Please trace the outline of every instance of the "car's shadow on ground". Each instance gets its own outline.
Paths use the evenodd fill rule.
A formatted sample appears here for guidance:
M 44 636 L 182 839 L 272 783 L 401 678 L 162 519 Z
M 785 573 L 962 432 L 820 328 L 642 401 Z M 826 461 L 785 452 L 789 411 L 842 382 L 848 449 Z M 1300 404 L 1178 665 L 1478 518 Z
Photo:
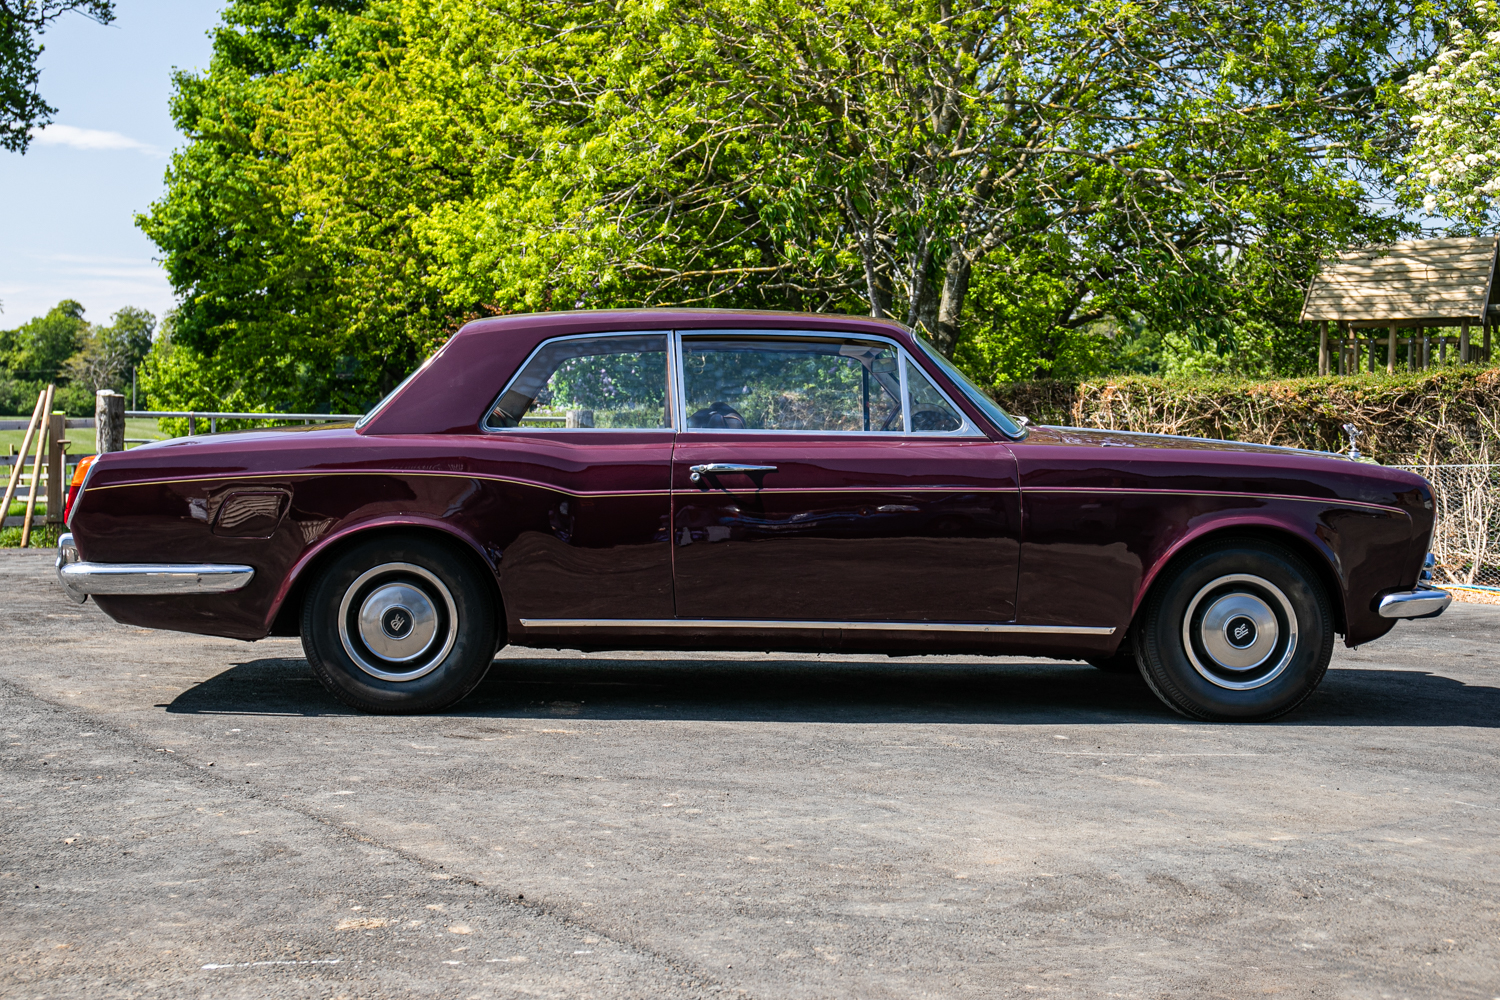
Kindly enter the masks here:
M 929 665 L 898 660 L 823 661 L 764 659 L 711 661 L 618 659 L 579 656 L 499 660 L 479 688 L 445 716 L 866 723 L 1029 724 L 1166 722 L 1179 719 L 1156 699 L 1138 677 L 1106 674 L 1086 665 L 1050 661 Z M 1500 724 L 1500 689 L 1464 683 L 1428 672 L 1343 668 L 1331 670 L 1316 695 L 1280 724 L 1356 726 L 1472 726 L 1493 728 Z M 240 664 L 184 692 L 165 707 L 175 713 L 332 715 L 354 714 L 325 692 L 302 659 L 259 659 Z

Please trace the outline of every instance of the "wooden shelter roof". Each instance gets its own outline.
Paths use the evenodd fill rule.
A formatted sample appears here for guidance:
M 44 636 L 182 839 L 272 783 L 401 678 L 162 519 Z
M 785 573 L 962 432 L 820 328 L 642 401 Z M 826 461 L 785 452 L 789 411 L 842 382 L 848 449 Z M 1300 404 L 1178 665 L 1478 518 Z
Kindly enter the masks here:
M 1467 237 L 1409 241 L 1382 247 L 1349 251 L 1326 263 L 1310 284 L 1301 315 L 1302 321 L 1337 320 L 1359 325 L 1381 322 L 1420 322 L 1437 325 L 1484 321 L 1487 308 L 1500 300 L 1500 288 L 1496 279 L 1498 237 Z

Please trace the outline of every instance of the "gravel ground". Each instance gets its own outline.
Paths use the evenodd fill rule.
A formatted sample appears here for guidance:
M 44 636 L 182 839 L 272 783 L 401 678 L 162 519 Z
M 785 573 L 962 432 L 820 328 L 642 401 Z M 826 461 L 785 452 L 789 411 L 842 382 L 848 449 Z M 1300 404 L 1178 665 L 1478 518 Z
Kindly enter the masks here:
M 1410 623 L 1361 651 L 1340 650 L 1321 691 L 1293 716 L 1270 726 L 1205 726 L 1169 714 L 1138 681 L 1054 661 L 850 656 L 583 654 L 505 650 L 477 695 L 443 716 L 386 719 L 348 713 L 312 680 L 295 639 L 246 643 L 126 628 L 66 601 L 51 580 L 50 553 L 0 552 L 0 584 L 10 606 L 0 636 L 3 783 L 0 800 L 0 996 L 29 997 L 844 997 L 1500 997 L 1500 873 L 1496 861 L 1500 608 L 1459 604 L 1440 620 Z

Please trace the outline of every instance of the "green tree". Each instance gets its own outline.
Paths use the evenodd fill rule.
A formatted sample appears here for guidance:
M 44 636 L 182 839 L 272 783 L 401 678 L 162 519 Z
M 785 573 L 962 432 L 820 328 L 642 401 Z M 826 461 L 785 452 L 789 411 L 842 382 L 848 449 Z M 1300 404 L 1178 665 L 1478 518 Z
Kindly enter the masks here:
M 65 368 L 70 382 L 86 387 L 91 393 L 106 388 L 120 389 L 129 385 L 132 371 L 143 361 L 150 351 L 156 322 L 154 315 L 146 310 L 134 307 L 125 307 L 115 313 L 109 326 L 94 326 L 88 330 L 79 349 L 66 363 Z
M 1340 245 L 1391 237 L 1402 225 L 1369 209 L 1371 167 L 1389 154 L 1399 129 L 1376 95 L 1422 64 L 1431 42 L 1428 22 L 1396 0 L 1259 0 L 1233 7 L 1190 0 L 1154 0 L 1125 6 L 1058 0 L 1002 5 L 976 0 L 577 0 L 567 3 L 526 0 L 235 0 L 227 6 L 208 73 L 178 76 L 173 112 L 190 141 L 170 167 L 168 193 L 143 219 L 183 300 L 172 369 L 219 405 L 358 408 L 380 394 L 465 318 L 492 312 L 644 304 L 702 304 L 860 311 L 906 319 L 985 378 L 1077 374 L 1116 364 L 1163 367 L 1163 355 L 1241 371 L 1304 364 L 1292 301 L 1319 258 Z
M 37 62 L 43 50 L 39 38 L 50 24 L 69 11 L 83 14 L 104 25 L 114 19 L 114 0 L 0 0 L 0 148 L 23 153 L 29 144 L 32 130 L 47 125 L 56 109 L 45 102 L 38 91 L 40 72 Z
M 44 316 L 32 319 L 15 330 L 6 339 L 9 350 L 7 365 L 19 377 L 46 382 L 56 380 L 67 362 L 82 346 L 89 332 L 89 325 L 84 319 L 84 306 L 73 300 L 63 300 Z

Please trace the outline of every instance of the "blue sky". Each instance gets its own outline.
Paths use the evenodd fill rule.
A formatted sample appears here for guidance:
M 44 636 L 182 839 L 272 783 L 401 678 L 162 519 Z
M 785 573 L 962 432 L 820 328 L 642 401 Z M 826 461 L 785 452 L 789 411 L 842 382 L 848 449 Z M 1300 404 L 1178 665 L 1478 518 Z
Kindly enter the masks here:
M 82 302 L 89 320 L 101 322 L 122 305 L 140 306 L 160 315 L 175 302 L 153 245 L 133 224 L 133 217 L 161 195 L 168 153 L 182 142 L 167 113 L 172 69 L 205 69 L 212 52 L 208 34 L 222 5 L 212 0 L 119 0 L 116 22 L 104 27 L 77 15 L 66 15 L 43 36 L 41 94 L 57 110 L 52 127 L 38 134 L 26 155 L 0 152 L 0 329 L 13 328 L 69 297 Z

